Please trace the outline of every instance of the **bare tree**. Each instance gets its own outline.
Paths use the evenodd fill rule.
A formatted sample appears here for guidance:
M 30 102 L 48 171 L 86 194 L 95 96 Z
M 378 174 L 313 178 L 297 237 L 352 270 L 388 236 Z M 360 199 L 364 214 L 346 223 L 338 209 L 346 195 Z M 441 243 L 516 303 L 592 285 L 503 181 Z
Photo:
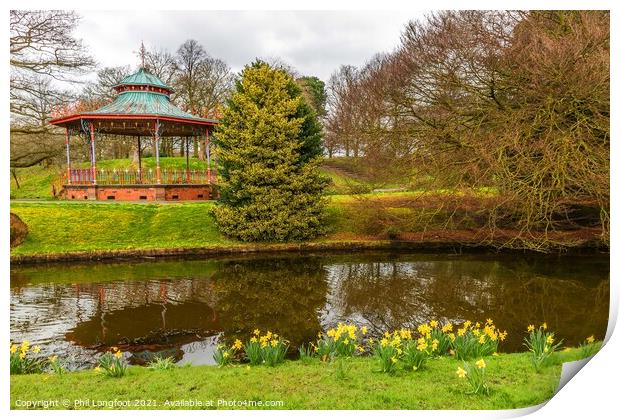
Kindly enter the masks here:
M 53 80 L 73 82 L 75 76 L 91 69 L 94 64 L 81 42 L 73 37 L 72 33 L 80 19 L 74 12 L 60 11 L 29 11 L 11 10 L 10 15 L 10 61 L 11 163 L 13 167 L 31 166 L 53 158 L 61 152 L 63 145 L 58 133 L 49 123 L 54 109 L 64 107 L 73 96 L 56 86 Z

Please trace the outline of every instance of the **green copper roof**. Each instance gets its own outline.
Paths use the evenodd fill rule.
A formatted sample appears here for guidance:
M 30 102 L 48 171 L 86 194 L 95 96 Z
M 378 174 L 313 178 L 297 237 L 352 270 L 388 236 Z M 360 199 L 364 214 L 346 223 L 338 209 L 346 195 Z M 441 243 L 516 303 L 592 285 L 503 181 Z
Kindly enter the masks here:
M 189 113 L 183 111 L 171 103 L 167 95 L 160 93 L 145 91 L 126 91 L 120 93 L 113 102 L 100 108 L 95 111 L 83 113 L 86 115 L 92 114 L 137 115 L 153 115 L 187 119 L 199 121 L 213 121 L 206 119 L 197 117 Z
M 163 88 L 172 91 L 172 88 L 159 79 L 159 78 L 145 70 L 144 68 L 140 68 L 137 72 L 122 79 L 116 87 L 126 85 L 146 85 Z

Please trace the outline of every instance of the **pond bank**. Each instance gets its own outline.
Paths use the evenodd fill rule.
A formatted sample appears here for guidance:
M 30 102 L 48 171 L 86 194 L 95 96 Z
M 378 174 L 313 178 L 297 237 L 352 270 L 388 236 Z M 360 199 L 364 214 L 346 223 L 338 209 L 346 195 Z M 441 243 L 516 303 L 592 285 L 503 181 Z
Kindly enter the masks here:
M 468 390 L 467 381 L 456 376 L 456 369 L 464 364 L 450 357 L 430 360 L 424 370 L 390 375 L 377 372 L 376 360 L 369 357 L 358 357 L 344 361 L 344 367 L 338 367 L 338 363 L 324 363 L 316 359 L 305 361 L 287 361 L 282 365 L 272 368 L 260 366 L 236 365 L 220 368 L 212 366 L 184 366 L 169 370 L 156 371 L 141 367 L 130 367 L 123 378 L 109 378 L 90 370 L 57 375 L 39 374 L 11 376 L 10 397 L 11 409 L 19 409 L 18 401 L 58 401 L 64 403 L 48 408 L 65 409 L 93 409 L 96 401 L 111 403 L 117 400 L 119 409 L 186 409 L 191 408 L 214 409 L 241 408 L 316 409 L 510 409 L 532 406 L 545 402 L 553 396 L 559 381 L 562 363 L 579 359 L 579 352 L 574 349 L 555 354 L 548 365 L 537 374 L 531 364 L 527 353 L 503 354 L 486 358 L 488 379 L 491 393 L 488 397 L 465 394 Z M 282 401 L 282 406 L 264 407 L 229 406 L 230 401 Z
M 148 249 L 123 249 L 115 250 L 15 255 L 11 256 L 11 264 L 21 265 L 57 262 L 97 261 L 159 258 L 164 257 L 184 257 L 217 256 L 251 254 L 262 254 L 292 252 L 325 252 L 330 251 L 357 252 L 374 250 L 381 251 L 438 251 L 454 253 L 481 251 L 498 252 L 500 242 L 494 243 L 459 242 L 442 239 L 413 241 L 385 240 L 331 241 L 320 242 L 242 244 L 228 246 L 220 245 L 197 247 L 160 248 Z M 597 243 L 592 242 L 570 250 L 574 252 L 589 252 L 601 250 Z
M 11 210 L 27 224 L 29 232 L 24 242 L 11 250 L 11 264 L 28 264 L 58 261 L 77 261 L 188 256 L 222 255 L 267 252 L 302 251 L 412 250 L 441 250 L 455 252 L 470 250 L 496 251 L 518 233 L 510 231 L 496 232 L 492 239 L 479 230 L 473 229 L 429 230 L 425 231 L 399 232 L 396 240 L 389 240 L 387 233 L 373 234 L 364 233 L 365 229 L 356 225 L 357 220 L 345 203 L 334 199 L 328 208 L 328 234 L 321 239 L 305 242 L 248 244 L 226 238 L 219 231 L 211 214 L 214 202 L 167 204 L 133 204 L 111 203 L 106 204 L 53 202 L 49 203 L 11 203 Z M 600 230 L 583 230 L 558 233 L 552 240 L 570 245 L 565 249 L 578 252 L 582 250 L 607 250 L 600 242 Z M 512 250 L 520 247 L 516 243 Z

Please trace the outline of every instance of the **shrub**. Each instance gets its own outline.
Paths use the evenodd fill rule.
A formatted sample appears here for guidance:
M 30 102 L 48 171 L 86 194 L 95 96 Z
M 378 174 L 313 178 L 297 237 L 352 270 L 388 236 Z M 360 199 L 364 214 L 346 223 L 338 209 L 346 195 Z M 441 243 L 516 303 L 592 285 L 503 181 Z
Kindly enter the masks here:
M 531 361 L 537 372 L 539 372 L 546 360 L 560 347 L 562 340 L 556 343 L 555 344 L 554 332 L 547 332 L 547 324 L 544 323 L 537 328 L 535 328 L 533 324 L 528 326 L 529 336 L 524 339 L 524 344 L 531 353 Z
M 110 352 L 106 352 L 103 356 L 100 357 L 98 361 L 98 366 L 94 369 L 98 372 L 103 372 L 106 376 L 113 377 L 122 377 L 125 375 L 127 368 L 127 364 L 122 358 L 122 353 L 116 346 L 111 349 L 114 353 Z
M 455 373 L 461 378 L 466 378 L 470 386 L 470 391 L 466 392 L 469 394 L 476 394 L 489 395 L 489 388 L 486 382 L 486 363 L 482 358 L 473 365 L 465 362 L 463 367 L 459 367 Z
M 19 345 L 11 343 L 10 346 L 10 374 L 21 374 L 40 373 L 43 369 L 43 361 L 36 356 L 32 356 L 30 352 L 35 355 L 40 352 L 40 348 L 37 346 L 30 348 L 30 344 L 28 341 L 24 341 Z

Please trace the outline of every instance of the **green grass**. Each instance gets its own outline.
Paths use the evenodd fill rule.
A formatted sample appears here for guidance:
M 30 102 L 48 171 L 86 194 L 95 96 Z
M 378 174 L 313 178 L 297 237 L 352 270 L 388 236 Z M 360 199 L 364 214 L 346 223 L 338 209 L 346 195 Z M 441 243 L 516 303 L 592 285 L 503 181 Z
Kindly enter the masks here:
M 23 244 L 12 250 L 12 255 L 57 253 L 83 251 L 197 247 L 208 245 L 225 245 L 233 243 L 220 234 L 210 213 L 214 202 L 162 204 L 106 203 L 49 202 L 51 203 L 11 203 L 11 211 L 15 213 L 28 225 L 29 233 Z
M 491 392 L 488 397 L 465 394 L 468 389 L 466 381 L 457 377 L 455 373 L 461 363 L 450 357 L 446 357 L 429 361 L 426 369 L 418 372 L 400 373 L 393 376 L 377 372 L 376 361 L 368 356 L 349 359 L 342 378 L 336 364 L 326 364 L 314 359 L 305 362 L 287 361 L 282 365 L 274 368 L 237 365 L 221 368 L 210 366 L 183 367 L 165 371 L 155 371 L 140 367 L 131 367 L 124 378 L 108 378 L 91 370 L 65 374 L 61 376 L 41 374 L 11 376 L 10 396 L 11 408 L 15 408 L 16 400 L 68 400 L 68 408 L 87 408 L 75 404 L 75 400 L 155 400 L 160 408 L 169 408 L 163 405 L 166 400 L 212 400 L 216 409 L 220 400 L 283 401 L 285 409 L 510 409 L 535 405 L 546 401 L 552 397 L 559 381 L 562 362 L 576 360 L 579 354 L 575 349 L 555 355 L 539 374 L 535 372 L 526 353 L 506 354 L 487 358 L 487 377 Z
M 15 169 L 20 186 L 19 190 L 14 178 L 11 174 L 10 181 L 10 194 L 11 198 L 26 199 L 52 199 L 52 183 L 59 179 L 62 168 L 55 166 L 51 166 L 47 168 L 40 166 Z

